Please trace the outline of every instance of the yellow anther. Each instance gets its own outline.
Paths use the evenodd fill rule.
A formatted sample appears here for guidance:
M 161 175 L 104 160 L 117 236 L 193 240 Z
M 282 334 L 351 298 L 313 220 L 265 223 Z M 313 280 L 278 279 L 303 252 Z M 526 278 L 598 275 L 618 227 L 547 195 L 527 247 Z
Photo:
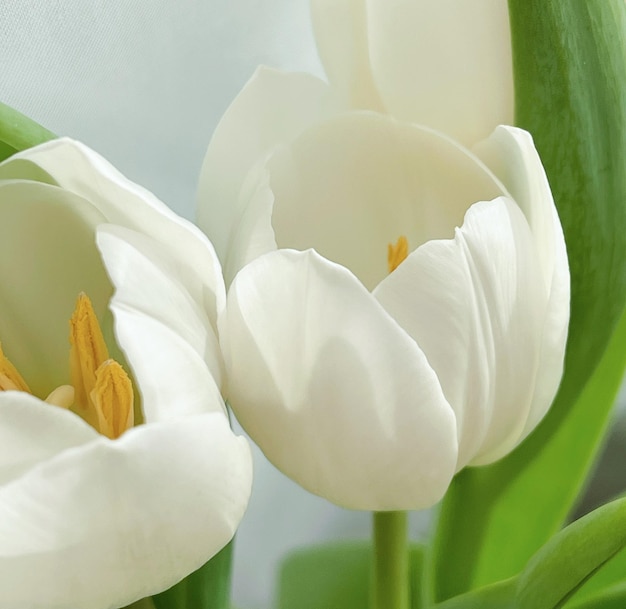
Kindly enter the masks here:
M 0 344 L 0 390 L 16 390 L 31 393 L 27 384 L 12 363 L 5 357 Z
M 407 238 L 404 236 L 400 236 L 395 245 L 392 244 L 388 244 L 388 270 L 390 274 L 406 259 L 409 253 L 409 246 Z
M 90 395 L 98 417 L 98 431 L 111 439 L 117 438 L 134 424 L 133 397 L 133 390 L 131 380 L 120 365 L 113 360 L 107 360 L 96 370 L 96 380 L 94 389 Z
M 9 391 L 11 390 L 16 391 L 21 391 L 18 387 L 9 377 L 5 375 L 0 373 L 0 391 Z
M 85 418 L 88 422 L 93 423 L 90 411 L 90 396 L 94 389 L 96 382 L 96 371 L 100 365 L 108 359 L 109 355 L 102 333 L 91 302 L 85 293 L 80 293 L 74 311 L 70 320 L 70 371 L 71 379 L 75 392 L 75 403 L 79 414 Z
M 70 320 L 70 372 L 72 385 L 62 385 L 53 390 L 44 401 L 50 404 L 72 410 L 102 434 L 112 439 L 119 437 L 126 430 L 134 425 L 133 392 L 132 382 L 121 366 L 109 357 L 108 351 L 90 299 L 82 292 L 78 298 L 74 311 Z M 32 393 L 24 380 L 13 365 L 6 357 L 0 346 L 0 391 L 16 390 Z
M 45 400 L 46 403 L 60 407 L 68 410 L 74 403 L 75 399 L 75 393 L 74 388 L 70 385 L 61 385 L 52 391 Z
M 74 394 L 74 408 L 77 413 L 102 434 L 112 439 L 116 438 L 134 424 L 133 397 L 133 390 L 131 381 L 120 365 L 109 357 L 105 341 L 91 302 L 85 294 L 81 293 L 78 298 L 74 312 L 70 320 L 70 370 Z M 68 393 L 61 396 L 62 401 L 70 398 Z

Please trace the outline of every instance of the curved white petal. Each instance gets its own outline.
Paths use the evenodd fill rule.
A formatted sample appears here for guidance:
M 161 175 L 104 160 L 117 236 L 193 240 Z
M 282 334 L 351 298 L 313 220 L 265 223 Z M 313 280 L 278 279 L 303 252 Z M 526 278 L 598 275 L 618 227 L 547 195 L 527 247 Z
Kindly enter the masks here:
M 0 339 L 4 351 L 25 378 L 31 389 L 38 396 L 44 398 L 56 387 L 69 381 L 68 321 L 73 311 L 78 294 L 82 291 L 88 293 L 100 319 L 104 314 L 112 289 L 93 241 L 93 226 L 103 219 L 102 214 L 81 197 L 51 185 L 17 180 L 0 180 L 0 206 L 2 210 L 0 225 L 0 284 L 3 288 L 0 292 Z
M 220 265 L 212 246 L 197 227 L 174 213 L 150 192 L 127 179 L 107 161 L 85 145 L 63 137 L 19 153 L 0 165 L 0 178 L 7 175 L 27 179 L 39 179 L 42 171 L 47 173 L 55 184 L 86 199 L 111 223 L 126 226 L 151 236 L 160 243 L 177 262 L 180 280 L 197 301 L 206 303 L 214 320 L 224 305 L 225 293 Z
M 105 225 L 98 228 L 97 242 L 115 290 L 110 306 L 115 318 L 115 331 L 118 342 L 134 372 L 143 399 L 142 404 L 146 422 L 160 421 L 181 416 L 225 409 L 220 392 L 222 365 L 217 338 L 206 312 L 190 296 L 177 279 L 177 267 L 159 250 L 160 244 L 149 237 L 119 226 Z
M 251 487 L 251 460 L 247 441 L 232 434 L 224 414 L 214 413 L 133 428 L 115 442 L 103 438 L 64 451 L 35 467 L 18 479 L 0 487 L 0 608 L 59 609 L 112 609 L 166 589 L 208 560 L 231 539 L 246 507 Z
M 248 173 L 239 194 L 238 205 L 242 211 L 238 223 L 233 228 L 230 244 L 224 263 L 224 274 L 226 285 L 229 286 L 237 272 L 247 263 L 260 256 L 276 249 L 276 244 L 274 232 L 272 225 L 272 216 L 274 201 L 274 196 L 271 189 L 269 172 L 264 164 L 259 164 Z
M 198 223 L 212 241 L 221 260 L 225 261 L 234 229 L 240 221 L 246 199 L 240 200 L 240 193 L 247 174 L 257 162 L 262 162 L 276 145 L 282 141 L 288 141 L 306 127 L 336 112 L 337 108 L 330 89 L 327 84 L 316 78 L 305 74 L 285 73 L 261 67 L 256 72 L 227 110 L 216 129 L 208 148 L 200 176 L 198 191 Z
M 438 375 L 445 395 L 456 413 L 460 445 L 458 470 L 469 463 L 487 462 L 503 455 L 519 442 L 529 415 L 538 369 L 542 327 L 546 301 L 539 269 L 540 264 L 528 223 L 517 205 L 505 197 L 490 202 L 476 203 L 469 209 L 462 227 L 456 231 L 454 240 L 431 241 L 416 250 L 377 287 L 374 294 L 381 304 L 418 343 Z
M 25 392 L 3 391 L 0 395 L 0 485 L 5 485 L 36 465 L 52 458 L 64 450 L 82 445 L 100 437 L 98 433 L 75 414 L 65 409 L 52 406 Z
M 455 418 L 441 391 L 438 379 L 414 341 L 395 323 L 357 279 L 347 269 L 327 261 L 311 250 L 304 252 L 280 250 L 261 257 L 245 267 L 232 284 L 220 327 L 228 376 L 228 398 L 238 418 L 272 463 L 308 490 L 347 508 L 374 510 L 415 509 L 430 506 L 441 498 L 451 479 L 457 459 Z
M 475 152 L 503 182 L 526 216 L 532 231 L 537 249 L 548 300 L 542 335 L 542 346 L 539 366 L 541 373 L 538 377 L 530 413 L 523 436 L 530 433 L 547 412 L 557 391 L 562 375 L 570 309 L 570 278 L 566 247 L 562 229 L 545 172 L 531 136 L 528 132 L 517 128 L 499 126 L 488 139 L 475 147 Z
M 468 2 L 453 0 L 361 0 L 367 7 L 367 27 L 369 42 L 369 54 L 374 81 L 387 111 L 398 118 L 418 123 L 443 131 L 468 147 L 484 138 L 500 123 L 511 124 L 513 120 L 513 89 L 511 45 L 507 3 L 501 0 L 475 0 Z
M 364 0 L 312 0 L 311 5 L 312 18 L 318 50 L 329 80 L 345 101 L 348 107 L 385 111 L 372 77 L 369 57 L 367 8 Z
M 501 185 L 476 157 L 442 134 L 379 114 L 354 111 L 319 123 L 303 132 L 290 143 L 277 149 L 267 165 L 274 199 L 272 222 L 278 247 L 302 250 L 311 247 L 327 258 L 350 268 L 370 290 L 387 275 L 387 245 L 406 235 L 412 249 L 431 239 L 453 237 L 455 227 L 461 224 L 466 210 L 474 201 L 491 198 L 504 194 Z

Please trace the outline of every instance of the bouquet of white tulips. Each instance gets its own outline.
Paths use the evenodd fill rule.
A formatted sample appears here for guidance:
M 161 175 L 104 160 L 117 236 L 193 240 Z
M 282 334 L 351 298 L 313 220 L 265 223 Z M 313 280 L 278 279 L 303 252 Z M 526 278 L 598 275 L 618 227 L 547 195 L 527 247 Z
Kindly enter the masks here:
M 624 0 L 310 0 L 316 41 L 327 79 L 260 66 L 223 116 L 210 141 L 198 183 L 197 225 L 180 217 L 85 145 L 53 133 L 5 105 L 0 110 L 0 609 L 231 609 L 230 578 L 234 538 L 252 492 L 253 470 L 249 442 L 232 431 L 233 416 L 275 467 L 306 490 L 344 508 L 372 512 L 372 541 L 307 546 L 286 557 L 277 576 L 276 609 L 608 609 L 626 606 L 626 498 L 619 497 L 571 523 L 571 516 L 596 460 L 626 364 L 626 6 Z M 417 544 L 407 534 L 407 513 L 435 506 L 438 515 L 428 542 Z

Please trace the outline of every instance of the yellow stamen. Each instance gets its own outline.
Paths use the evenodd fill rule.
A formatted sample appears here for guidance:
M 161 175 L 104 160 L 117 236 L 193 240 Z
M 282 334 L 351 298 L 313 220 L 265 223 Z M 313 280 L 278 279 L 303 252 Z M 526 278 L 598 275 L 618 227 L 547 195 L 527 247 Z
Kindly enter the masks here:
M 90 395 L 98 417 L 98 431 L 111 439 L 117 438 L 134 424 L 133 397 L 133 390 L 131 381 L 121 366 L 113 360 L 107 360 L 96 370 L 96 380 L 94 389 Z
M 121 366 L 109 357 L 108 351 L 90 299 L 82 292 L 78 298 L 74 311 L 70 320 L 70 372 L 72 385 L 62 385 L 53 390 L 45 400 L 48 404 L 71 410 L 80 416 L 102 434 L 112 439 L 119 437 L 126 430 L 134 425 L 133 392 L 132 382 Z M 32 393 L 22 377 L 13 365 L 6 357 L 0 346 L 0 391 L 15 390 Z
M 404 236 L 400 236 L 395 245 L 391 244 L 388 244 L 388 270 L 390 274 L 406 259 L 409 253 L 409 247 L 407 238 Z
M 45 400 L 46 403 L 63 408 L 68 409 L 74 404 L 75 398 L 75 393 L 74 388 L 70 385 L 61 385 L 52 391 Z
M 20 391 L 17 385 L 7 376 L 3 374 L 0 374 L 0 391 Z
M 16 390 L 31 393 L 27 384 L 12 363 L 5 357 L 0 344 L 0 390 Z
M 81 293 L 78 298 L 75 309 L 70 320 L 70 369 L 71 379 L 75 392 L 75 402 L 81 416 L 91 423 L 90 402 L 90 396 L 94 389 L 96 382 L 96 371 L 102 363 L 106 361 L 109 356 L 107 348 L 91 302 L 85 293 Z

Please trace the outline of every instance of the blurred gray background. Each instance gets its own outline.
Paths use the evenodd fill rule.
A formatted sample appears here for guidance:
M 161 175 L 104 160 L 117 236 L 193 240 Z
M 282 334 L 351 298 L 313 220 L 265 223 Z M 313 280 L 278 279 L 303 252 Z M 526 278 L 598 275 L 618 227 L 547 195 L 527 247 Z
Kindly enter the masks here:
M 22 111 L 56 133 L 74 137 L 96 149 L 132 179 L 149 188 L 178 213 L 193 219 L 196 181 L 209 138 L 223 111 L 260 63 L 323 75 L 317 56 L 311 30 L 307 0 L 156 0 L 145 2 L 123 0 L 0 0 L 0 100 Z M 245 609 L 268 609 L 271 605 L 277 563 L 290 548 L 331 539 L 366 538 L 369 532 L 369 514 L 344 511 L 304 492 L 281 475 L 255 450 L 255 483 L 250 507 L 238 533 L 233 586 L 235 603 Z M 587 505 L 594 505 L 626 487 L 626 420 L 621 416 L 614 425 L 610 442 L 591 488 Z M 412 514 L 413 538 L 423 537 L 428 529 L 429 514 Z M 626 394 L 622 390 L 621 403 L 626 402 Z

